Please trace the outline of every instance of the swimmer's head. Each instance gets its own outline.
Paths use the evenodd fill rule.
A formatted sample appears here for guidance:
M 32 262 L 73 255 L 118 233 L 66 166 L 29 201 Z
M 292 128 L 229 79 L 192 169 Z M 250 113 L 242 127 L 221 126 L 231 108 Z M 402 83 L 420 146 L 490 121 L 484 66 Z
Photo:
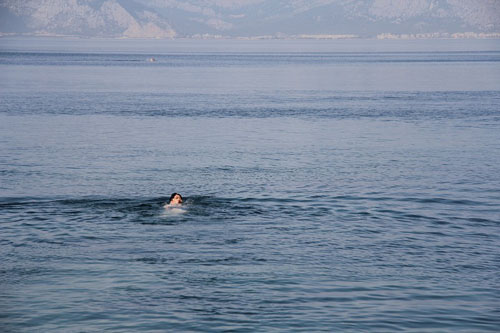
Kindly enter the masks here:
M 172 195 L 170 197 L 168 205 L 169 204 L 181 204 L 183 201 L 183 199 L 181 195 L 177 193 L 172 193 Z

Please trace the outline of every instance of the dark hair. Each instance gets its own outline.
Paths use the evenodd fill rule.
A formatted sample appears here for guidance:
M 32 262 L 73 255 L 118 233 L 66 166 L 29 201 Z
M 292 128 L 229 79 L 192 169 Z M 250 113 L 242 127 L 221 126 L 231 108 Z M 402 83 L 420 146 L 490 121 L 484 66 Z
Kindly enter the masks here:
M 172 193 L 169 199 L 169 203 L 171 203 L 172 199 L 177 195 L 179 195 L 181 199 L 182 200 L 183 200 L 182 196 L 178 193 L 174 193 L 176 192 Z

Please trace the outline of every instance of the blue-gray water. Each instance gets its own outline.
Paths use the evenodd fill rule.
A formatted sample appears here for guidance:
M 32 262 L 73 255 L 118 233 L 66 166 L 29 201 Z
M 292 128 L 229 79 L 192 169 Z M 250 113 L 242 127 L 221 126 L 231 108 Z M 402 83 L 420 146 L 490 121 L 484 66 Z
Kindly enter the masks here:
M 463 41 L 111 41 L 2 38 L 0 44 L 0 325 L 2 332 L 135 332 L 186 331 L 221 332 L 359 331 L 471 332 L 500 330 L 500 40 Z M 172 191 L 185 195 L 184 212 L 165 211 L 162 206 Z

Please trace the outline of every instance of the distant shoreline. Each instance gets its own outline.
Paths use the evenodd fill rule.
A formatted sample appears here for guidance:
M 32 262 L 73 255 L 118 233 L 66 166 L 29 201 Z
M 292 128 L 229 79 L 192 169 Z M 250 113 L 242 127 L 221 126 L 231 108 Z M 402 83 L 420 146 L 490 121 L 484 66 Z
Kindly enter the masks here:
M 282 34 L 255 36 L 232 36 L 205 34 L 198 34 L 186 36 L 168 37 L 137 37 L 115 36 L 95 36 L 73 35 L 67 35 L 43 33 L 6 33 L 0 32 L 0 38 L 13 37 L 58 38 L 106 40 L 112 39 L 115 40 L 250 40 L 248 41 L 257 40 L 353 40 L 351 39 L 366 40 L 427 40 L 440 39 L 445 40 L 454 39 L 500 39 L 500 32 L 490 33 L 463 32 L 447 33 L 428 33 L 406 34 L 383 33 L 370 37 L 361 36 L 353 34 L 309 34 L 287 35 Z

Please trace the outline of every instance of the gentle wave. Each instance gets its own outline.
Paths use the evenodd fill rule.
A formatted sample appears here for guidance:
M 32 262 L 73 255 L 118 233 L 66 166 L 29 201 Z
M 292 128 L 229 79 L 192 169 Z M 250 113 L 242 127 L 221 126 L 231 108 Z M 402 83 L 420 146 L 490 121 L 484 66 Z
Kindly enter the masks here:
M 499 171 L 498 52 L 264 53 L 274 41 L 260 45 L 263 53 L 144 54 L 131 53 L 87 54 L 79 41 L 74 56 L 64 50 L 70 43 L 58 43 L 61 54 L 0 53 L 1 79 L 0 230 L 2 309 L 0 325 L 5 331 L 174 331 L 240 332 L 314 331 L 498 331 L 498 319 Z M 178 212 L 164 209 L 169 189 L 181 191 L 186 200 Z M 343 42 L 305 43 L 309 51 L 321 44 L 324 50 L 348 50 Z M 175 43 L 155 43 L 148 50 L 175 52 Z M 414 42 L 390 42 L 389 50 L 413 48 Z M 466 41 L 456 41 L 441 49 L 471 49 Z M 431 50 L 450 41 L 437 41 L 419 47 Z M 354 50 L 371 48 L 362 40 Z M 32 44 L 20 49 L 37 49 Z
M 129 92 L 125 98 L 121 93 L 99 93 L 77 92 L 53 93 L 49 94 L 32 92 L 27 96 L 23 94 L 3 92 L 1 113 L 9 115 L 95 115 L 112 116 L 188 118 L 197 117 L 222 118 L 277 118 L 282 117 L 332 119 L 384 119 L 400 121 L 409 120 L 471 119 L 475 120 L 494 119 L 498 117 L 497 102 L 500 98 L 500 91 L 484 91 L 470 92 L 458 91 L 420 92 L 410 93 L 405 91 L 384 93 L 328 91 L 299 91 L 277 92 L 273 94 L 258 92 L 240 94 L 236 97 L 232 94 L 150 93 Z M 45 107 L 40 110 L 39 103 Z M 38 101 L 34 103 L 26 101 Z
M 468 62 L 500 62 L 500 52 L 492 51 L 458 51 L 456 52 L 376 52 L 364 52 L 354 53 L 340 52 L 334 53 L 324 52 L 295 54 L 291 53 L 191 53 L 137 55 L 139 54 L 84 53 L 24 52 L 0 52 L 0 65 L 19 65 L 72 66 L 120 66 L 193 67 L 206 67 L 261 66 L 306 65 L 316 65 L 370 63 L 445 63 Z
M 442 209 L 447 212 L 449 208 L 463 209 L 469 207 L 479 211 L 486 210 L 492 213 L 500 211 L 496 203 L 489 201 L 435 197 L 428 198 L 410 197 L 364 196 L 341 195 L 335 196 L 317 195 L 310 198 L 274 198 L 240 197 L 231 198 L 207 196 L 191 196 L 186 198 L 184 203 L 178 211 L 169 211 L 163 207 L 168 201 L 168 197 L 136 198 L 110 198 L 94 197 L 61 199 L 63 198 L 6 197 L 0 198 L 0 207 L 5 210 L 14 211 L 30 209 L 65 209 L 72 213 L 90 214 L 95 215 L 107 212 L 119 212 L 125 214 L 121 218 L 126 219 L 133 217 L 148 219 L 152 217 L 182 217 L 186 219 L 194 219 L 198 217 L 211 218 L 243 218 L 247 216 L 257 216 L 261 218 L 286 217 L 302 217 L 312 219 L 319 217 L 334 216 L 362 215 L 372 218 L 390 217 L 396 219 L 404 220 L 408 219 L 413 220 L 423 219 L 443 223 L 449 221 L 462 219 L 473 222 L 485 222 L 496 223 L 497 221 L 489 219 L 474 217 L 464 218 L 459 215 L 439 216 L 421 214 L 404 208 L 407 202 L 432 206 L 435 211 Z M 162 219 L 154 219 L 149 223 L 161 223 Z
M 11 255 L 5 257 L 0 272 L 0 283 L 11 286 L 20 286 L 38 302 L 57 300 L 60 307 L 55 316 L 69 319 L 60 323 L 65 330 L 84 325 L 114 330 L 148 331 L 153 326 L 159 329 L 220 331 L 226 329 L 248 331 L 258 326 L 264 331 L 282 327 L 288 330 L 298 322 L 312 332 L 327 327 L 340 330 L 421 330 L 425 325 L 428 329 L 490 331 L 499 325 L 494 313 L 496 287 L 493 244 L 497 241 L 498 220 L 463 216 L 463 210 L 491 208 L 486 201 L 439 197 L 433 198 L 381 196 L 316 195 L 311 198 L 285 197 L 284 198 L 199 196 L 186 196 L 183 214 L 165 216 L 163 206 L 168 198 L 163 196 L 127 198 L 99 197 L 2 197 L 0 202 L 3 218 L 1 247 Z M 11 320 L 28 313 L 33 326 L 50 327 L 52 321 L 39 310 L 27 311 L 34 303 L 26 300 L 4 313 L 3 318 Z M 149 317 L 145 322 L 134 319 L 139 307 L 143 311 L 154 311 L 159 317 Z M 430 211 L 409 207 L 408 203 L 437 206 Z M 453 215 L 435 217 L 451 207 L 458 208 Z M 92 319 L 98 317 L 106 303 L 105 320 L 98 323 Z M 82 313 L 72 310 L 76 301 L 86 305 Z M 189 313 L 190 320 L 181 320 L 182 313 Z M 106 305 L 111 304 L 119 310 L 119 315 Z M 478 278 L 482 281 L 480 289 L 476 289 Z

